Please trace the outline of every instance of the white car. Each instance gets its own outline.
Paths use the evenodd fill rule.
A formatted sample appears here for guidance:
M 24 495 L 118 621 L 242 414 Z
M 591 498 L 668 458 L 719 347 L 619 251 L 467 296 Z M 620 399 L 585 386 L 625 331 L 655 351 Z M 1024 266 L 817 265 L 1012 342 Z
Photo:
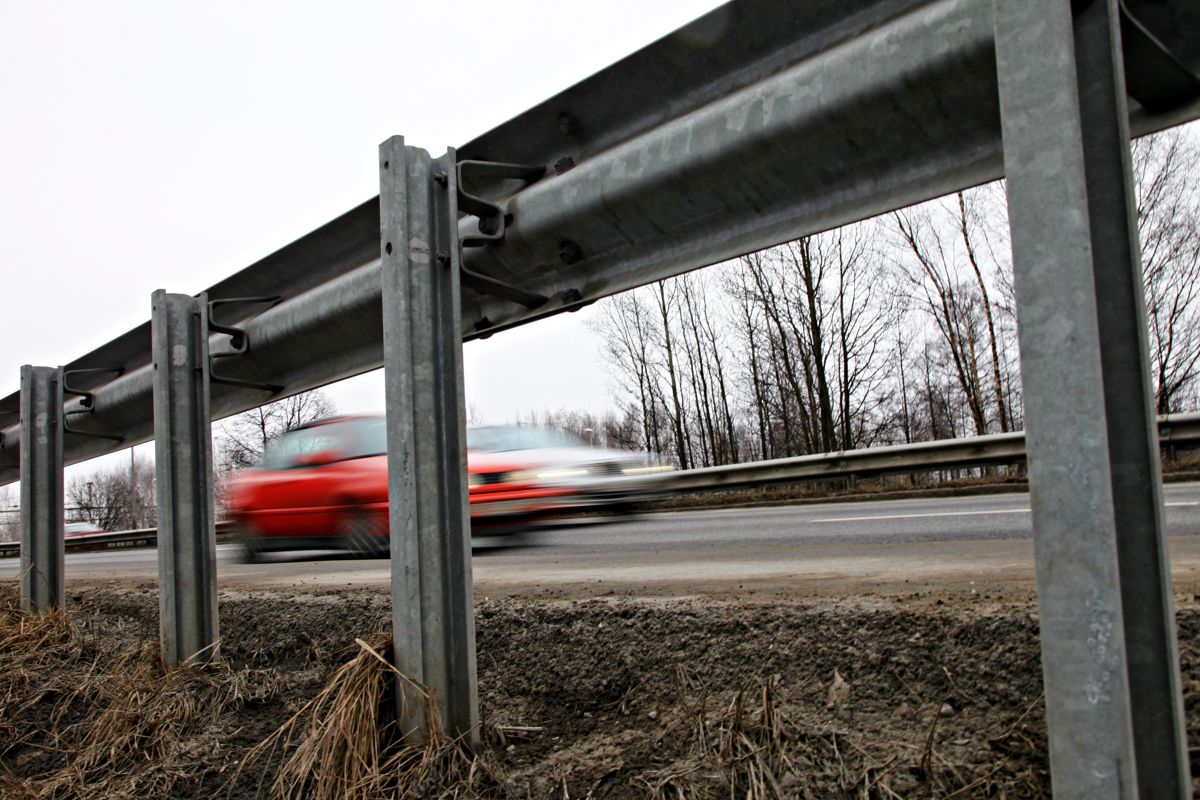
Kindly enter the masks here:
M 634 501 L 662 491 L 673 467 L 647 454 L 592 446 L 571 434 L 539 426 L 510 425 L 471 427 L 467 433 L 470 510 L 473 524 L 549 517 L 584 509 L 624 510 Z

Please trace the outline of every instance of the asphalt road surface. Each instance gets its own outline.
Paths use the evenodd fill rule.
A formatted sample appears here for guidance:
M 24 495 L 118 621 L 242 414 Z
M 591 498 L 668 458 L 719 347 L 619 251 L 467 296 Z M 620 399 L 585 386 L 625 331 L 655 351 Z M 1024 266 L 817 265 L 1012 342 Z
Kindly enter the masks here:
M 476 538 L 473 565 L 476 591 L 485 595 L 536 594 L 572 596 L 609 593 L 668 594 L 775 593 L 804 594 L 841 593 L 849 587 L 895 592 L 931 587 L 976 592 L 1003 590 L 1033 591 L 1033 556 L 1029 497 L 1024 494 L 743 508 L 655 514 L 621 520 L 598 518 L 536 528 L 504 537 Z M 387 585 L 389 563 L 382 559 L 352 559 L 336 553 L 275 553 L 266 564 L 239 564 L 237 545 L 218 545 L 219 579 L 226 588 L 305 587 L 316 589 L 355 585 Z M 1175 484 L 1165 488 L 1167 525 L 1177 592 L 1200 589 L 1200 484 Z M 151 585 L 156 577 L 156 551 L 144 549 L 71 554 L 67 556 L 67 582 L 138 581 Z M 18 560 L 0 560 L 0 579 L 16 577 Z

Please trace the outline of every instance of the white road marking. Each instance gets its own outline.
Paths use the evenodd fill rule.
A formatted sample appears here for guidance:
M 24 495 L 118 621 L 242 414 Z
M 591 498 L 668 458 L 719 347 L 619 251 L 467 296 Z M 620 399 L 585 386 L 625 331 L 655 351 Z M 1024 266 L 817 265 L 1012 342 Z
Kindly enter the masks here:
M 828 522 L 848 522 L 901 519 L 987 515 L 1030 513 L 1030 508 L 1023 509 L 1009 509 L 947 512 L 933 512 L 905 514 L 866 516 L 826 518 L 811 520 L 811 522 L 823 523 Z
M 967 516 L 1030 513 L 1031 509 L 1027 508 L 1018 508 L 1014 509 L 1006 509 L 942 512 L 932 512 L 905 514 L 879 515 L 846 517 L 822 518 L 809 521 L 819 523 L 871 521 L 923 518 Z M 1200 505 L 1200 501 L 1175 501 L 1164 503 L 1168 507 L 1191 507 Z

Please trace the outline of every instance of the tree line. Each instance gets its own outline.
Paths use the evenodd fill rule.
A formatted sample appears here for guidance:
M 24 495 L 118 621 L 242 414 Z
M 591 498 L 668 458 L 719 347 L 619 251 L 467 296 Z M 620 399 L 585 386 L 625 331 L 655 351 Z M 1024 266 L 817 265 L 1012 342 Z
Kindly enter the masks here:
M 825 233 L 808 236 L 707 269 L 664 281 L 603 301 L 596 327 L 615 386 L 618 412 L 605 421 L 605 439 L 617 445 L 667 454 L 682 468 L 1018 430 L 1023 426 L 1016 318 L 1004 183 L 999 181 Z M 1152 379 L 1159 414 L 1196 408 L 1200 346 L 1200 154 L 1192 131 L 1177 129 L 1136 141 L 1133 149 Z

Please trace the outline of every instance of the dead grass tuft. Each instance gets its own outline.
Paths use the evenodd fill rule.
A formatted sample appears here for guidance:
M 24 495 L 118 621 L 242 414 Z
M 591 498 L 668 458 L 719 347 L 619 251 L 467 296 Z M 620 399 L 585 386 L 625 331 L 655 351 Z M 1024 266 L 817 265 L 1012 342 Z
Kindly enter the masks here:
M 0 727 L 0 754 L 20 759 L 23 751 L 54 752 L 56 768 L 47 773 L 20 777 L 4 769 L 0 774 L 0 795 L 16 799 L 125 798 L 166 797 L 174 795 L 181 780 L 189 783 L 220 767 L 212 754 L 199 753 L 186 740 L 250 698 L 260 700 L 273 694 L 277 675 L 270 671 L 248 670 L 233 672 L 226 664 L 186 665 L 173 671 L 162 668 L 156 641 L 127 652 L 107 650 L 97 636 L 84 634 L 62 611 L 26 615 L 8 601 L 0 609 Z
M 20 722 L 30 710 L 45 700 L 70 691 L 73 682 L 49 667 L 62 663 L 78 661 L 83 652 L 83 644 L 78 630 L 68 622 L 66 615 L 61 609 L 37 615 L 24 614 L 8 599 L 0 607 L 0 680 L 0 756 L 26 743 L 34 733 Z
M 270 788 L 272 795 L 281 799 L 356 800 L 427 798 L 473 798 L 491 796 L 491 790 L 499 784 L 494 767 L 471 751 L 462 739 L 445 737 L 428 694 L 393 667 L 386 657 L 391 647 L 389 634 L 379 634 L 367 640 L 356 639 L 360 652 L 334 672 L 322 690 L 283 725 L 248 754 L 241 768 L 251 767 L 281 751 L 287 755 Z M 424 698 L 424 712 L 430 734 L 421 744 L 407 742 L 397 723 L 395 687 L 397 677 L 409 682 Z
M 1042 786 L 1036 775 L 1000 776 L 998 766 L 983 770 L 956 763 L 936 748 L 937 705 L 932 708 L 930 728 L 922 748 L 900 741 L 882 742 L 869 732 L 856 730 L 850 716 L 819 719 L 782 691 L 779 676 L 737 691 L 729 702 L 714 704 L 709 693 L 678 671 L 677 687 L 683 712 L 658 738 L 687 740 L 686 755 L 661 768 L 644 772 L 637 778 L 654 800 L 705 800 L 716 797 L 735 797 L 747 800 L 781 800 L 785 798 L 826 796 L 867 800 L 894 800 L 908 796 L 965 797 L 1043 797 Z
M 650 796 L 658 800 L 688 800 L 712 797 L 715 789 L 722 796 L 759 800 L 789 797 L 795 793 L 782 783 L 800 768 L 788 746 L 794 738 L 790 723 L 777 706 L 778 677 L 754 689 L 744 688 L 736 692 L 729 704 L 710 710 L 708 692 L 693 695 L 689 690 L 691 683 L 681 669 L 677 683 L 685 711 L 662 736 L 679 735 L 686 737 L 690 744 L 687 757 L 663 769 L 648 772 L 641 776 Z

